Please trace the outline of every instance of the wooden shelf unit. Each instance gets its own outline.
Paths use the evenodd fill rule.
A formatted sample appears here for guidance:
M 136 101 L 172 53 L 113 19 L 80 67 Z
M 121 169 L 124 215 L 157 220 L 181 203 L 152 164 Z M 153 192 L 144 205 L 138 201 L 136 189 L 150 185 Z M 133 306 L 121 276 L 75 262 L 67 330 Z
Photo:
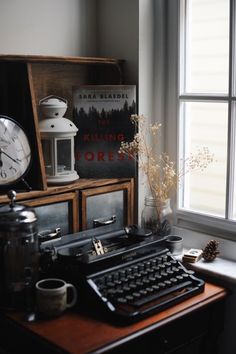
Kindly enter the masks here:
M 18 55 L 0 55 L 0 114 L 9 116 L 19 122 L 25 130 L 31 144 L 33 159 L 31 167 L 26 176 L 27 183 L 31 186 L 32 190 L 17 193 L 17 201 L 35 207 L 45 206 L 52 215 L 51 219 L 59 217 L 53 214 L 55 208 L 50 208 L 50 204 L 57 204 L 60 210 L 59 200 L 67 207 L 69 216 L 67 231 L 76 232 L 86 228 L 89 211 L 86 206 L 91 200 L 93 196 L 98 196 L 114 199 L 115 191 L 119 191 L 119 203 L 113 206 L 115 211 L 119 210 L 119 215 L 123 214 L 121 218 L 125 223 L 134 223 L 134 180 L 129 178 L 119 179 L 81 179 L 71 184 L 56 186 L 47 186 L 39 127 L 40 117 L 39 103 L 41 99 L 50 95 L 54 95 L 64 98 L 68 101 L 68 107 L 65 117 L 73 120 L 73 108 L 72 99 L 73 87 L 81 85 L 118 84 L 123 84 L 122 69 L 123 61 L 111 58 L 65 57 Z M 0 190 L 0 204 L 8 203 L 6 190 Z M 99 197 L 94 198 L 99 201 Z M 83 203 L 83 211 L 81 206 Z
M 72 87 L 84 84 L 122 84 L 122 61 L 110 58 L 69 57 L 36 56 L 20 55 L 0 55 L 0 114 L 10 116 L 21 124 L 25 130 L 30 140 L 34 158 L 30 171 L 27 175 L 26 179 L 33 190 L 48 190 L 46 179 L 43 156 L 39 128 L 40 115 L 39 108 L 39 100 L 50 95 L 55 95 L 67 99 L 68 103 L 68 108 L 65 117 L 72 120 Z

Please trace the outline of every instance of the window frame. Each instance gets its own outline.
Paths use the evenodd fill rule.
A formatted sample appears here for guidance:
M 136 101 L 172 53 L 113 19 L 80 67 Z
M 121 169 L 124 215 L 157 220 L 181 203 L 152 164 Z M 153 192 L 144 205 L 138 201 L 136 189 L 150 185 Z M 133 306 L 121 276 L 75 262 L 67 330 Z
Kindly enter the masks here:
M 235 145 L 236 143 L 236 91 L 235 75 L 236 59 L 235 49 L 236 9 L 236 0 L 230 0 L 230 24 L 229 71 L 229 78 L 235 77 L 229 80 L 229 93 L 220 95 L 216 94 L 212 95 L 208 94 L 182 94 L 183 83 L 180 76 L 180 66 L 185 60 L 185 55 L 183 55 L 183 38 L 185 35 L 185 24 L 182 20 L 186 10 L 186 0 L 179 0 L 174 3 L 168 0 L 167 19 L 167 38 L 168 42 L 167 53 L 167 68 L 168 78 L 167 82 L 166 121 L 166 149 L 174 161 L 179 161 L 179 149 L 181 138 L 180 115 L 180 100 L 193 101 L 204 101 L 208 102 L 221 101 L 225 101 L 229 102 L 228 117 L 227 174 L 226 185 L 226 205 L 225 218 L 203 214 L 192 211 L 188 211 L 178 207 L 179 203 L 179 198 L 182 196 L 177 195 L 174 202 L 176 213 L 176 226 L 217 236 L 226 239 L 235 240 L 236 226 L 236 220 L 231 220 L 233 213 L 233 199 L 234 193 L 229 193 L 235 186 L 234 176 L 235 166 L 235 158 L 228 158 L 236 153 Z M 177 63 L 173 66 L 173 59 Z M 173 129 L 173 124 L 176 129 Z

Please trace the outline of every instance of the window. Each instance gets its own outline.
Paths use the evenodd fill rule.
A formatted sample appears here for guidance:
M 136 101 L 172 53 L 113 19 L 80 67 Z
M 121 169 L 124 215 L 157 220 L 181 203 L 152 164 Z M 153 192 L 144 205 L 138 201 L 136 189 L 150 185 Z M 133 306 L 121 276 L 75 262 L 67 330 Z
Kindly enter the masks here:
M 180 30 L 179 67 L 179 114 L 178 127 L 179 163 L 188 157 L 190 153 L 207 146 L 214 155 L 214 162 L 204 172 L 186 174 L 180 187 L 178 195 L 179 221 L 183 220 L 201 225 L 211 226 L 217 229 L 236 231 L 236 190 L 234 183 L 236 176 L 235 165 L 236 107 L 236 100 L 235 69 L 236 59 L 234 43 L 235 39 L 235 25 L 236 19 L 235 6 L 236 0 L 180 0 L 179 25 Z

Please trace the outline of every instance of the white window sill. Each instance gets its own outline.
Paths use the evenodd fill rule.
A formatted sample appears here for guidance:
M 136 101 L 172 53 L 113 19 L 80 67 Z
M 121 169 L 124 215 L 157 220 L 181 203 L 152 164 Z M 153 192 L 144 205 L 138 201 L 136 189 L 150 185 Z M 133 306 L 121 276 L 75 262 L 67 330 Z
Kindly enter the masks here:
M 175 228 L 174 233 L 183 237 L 184 251 L 185 251 L 191 248 L 195 248 L 204 249 L 208 241 L 212 239 L 219 241 L 219 247 L 220 255 L 216 257 L 214 261 L 208 262 L 202 259 L 195 263 L 188 263 L 187 267 L 197 272 L 205 274 L 218 280 L 221 280 L 230 284 L 234 286 L 236 285 L 236 242 L 228 240 L 222 239 L 212 236 L 195 232 L 190 230 Z M 175 258 L 178 258 L 178 260 L 182 260 L 182 255 Z
M 191 269 L 197 272 L 205 274 L 209 276 L 223 281 L 231 284 L 235 284 L 236 286 L 236 262 L 231 260 L 224 259 L 219 257 L 216 257 L 214 261 L 210 262 L 206 262 L 205 260 L 201 259 L 197 262 L 195 263 L 184 263 L 188 269 Z M 182 255 L 175 258 L 179 259 L 177 260 L 182 260 Z

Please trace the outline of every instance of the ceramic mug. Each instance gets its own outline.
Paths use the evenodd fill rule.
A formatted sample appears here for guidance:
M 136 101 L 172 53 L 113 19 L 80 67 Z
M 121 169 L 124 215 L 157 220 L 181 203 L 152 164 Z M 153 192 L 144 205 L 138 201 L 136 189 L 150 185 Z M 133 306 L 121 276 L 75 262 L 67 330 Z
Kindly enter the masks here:
M 71 307 L 75 305 L 77 301 L 77 291 L 74 285 L 65 282 L 64 280 L 56 278 L 48 278 L 38 281 L 35 286 L 36 290 L 36 300 L 37 310 L 38 314 L 44 317 L 55 317 L 61 315 L 66 309 Z M 70 288 L 72 297 L 69 302 L 68 299 L 69 290 Z

